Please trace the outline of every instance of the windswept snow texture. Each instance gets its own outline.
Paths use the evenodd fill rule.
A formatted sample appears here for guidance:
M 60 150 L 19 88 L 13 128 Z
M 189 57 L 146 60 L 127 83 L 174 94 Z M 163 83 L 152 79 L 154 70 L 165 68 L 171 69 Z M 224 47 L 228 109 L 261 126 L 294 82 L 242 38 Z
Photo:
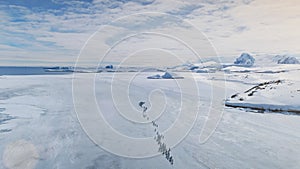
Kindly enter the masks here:
M 246 53 L 242 53 L 240 57 L 236 59 L 237 60 L 233 63 L 236 65 L 242 66 L 249 67 L 253 66 L 255 61 L 254 56 L 253 58 L 250 54 Z
M 299 169 L 300 165 L 300 115 L 284 113 L 253 113 L 247 109 L 241 108 L 233 108 L 240 106 L 281 109 L 282 111 L 299 110 L 300 91 L 299 68 L 295 65 L 277 65 L 273 67 L 227 67 L 225 71 L 216 71 L 212 73 L 196 73 L 192 71 L 175 72 L 178 77 L 187 77 L 179 81 L 185 81 L 191 72 L 198 85 L 200 98 L 200 111 L 193 127 L 184 140 L 176 146 L 171 148 L 174 159 L 173 167 L 160 155 L 150 158 L 133 159 L 114 155 L 94 144 L 82 129 L 74 109 L 72 94 L 72 74 L 64 74 L 50 75 L 46 74 L 32 75 L 7 75 L 0 76 L 0 142 L 0 168 L 6 168 L 3 155 L 7 146 L 20 140 L 24 140 L 34 146 L 38 154 L 36 169 L 51 169 L 55 168 L 66 169 L 72 168 L 89 169 L 101 168 L 126 169 L 142 169 L 146 168 L 165 169 L 196 169 L 219 168 L 229 169 L 236 168 L 246 168 L 267 169 L 280 168 Z M 114 106 L 114 102 L 108 94 L 111 89 L 112 83 L 118 87 L 130 90 L 131 92 L 128 98 L 132 99 L 132 103 L 138 108 L 138 103 L 142 100 L 149 104 L 149 114 L 151 109 L 150 105 L 154 107 L 161 104 L 160 100 L 149 100 L 149 93 L 157 88 L 165 93 L 164 97 L 167 103 L 163 113 L 155 122 L 159 125 L 160 130 L 163 134 L 176 120 L 180 112 L 180 90 L 175 80 L 171 79 L 167 80 L 163 79 L 151 80 L 146 78 L 156 73 L 161 77 L 164 73 L 154 70 L 147 72 L 102 72 L 97 74 L 79 73 L 77 77 L 84 82 L 89 74 L 95 81 L 95 96 L 106 120 L 115 130 L 127 136 L 136 138 L 153 137 L 153 128 L 151 123 L 141 124 L 132 123 L 123 117 Z M 212 92 L 214 92 L 233 107 L 224 107 L 224 113 L 217 128 L 208 141 L 203 144 L 199 144 L 199 135 L 208 117 L 212 99 Z M 136 77 L 130 81 L 130 87 L 126 86 L 129 78 Z M 226 79 L 226 86 L 221 80 L 224 75 Z M 86 83 L 81 83 L 81 87 L 85 89 Z M 221 91 L 226 88 L 226 97 Z M 212 91 L 211 85 L 215 85 L 214 91 Z M 191 125 L 183 122 L 182 126 Z M 195 95 L 190 98 L 195 97 L 198 91 L 194 91 Z

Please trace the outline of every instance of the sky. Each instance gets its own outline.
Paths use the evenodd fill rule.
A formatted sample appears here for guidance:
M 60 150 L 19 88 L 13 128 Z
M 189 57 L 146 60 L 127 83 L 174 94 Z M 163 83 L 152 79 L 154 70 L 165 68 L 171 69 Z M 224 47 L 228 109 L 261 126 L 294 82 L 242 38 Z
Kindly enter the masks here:
M 107 47 L 98 50 L 107 49 L 123 38 L 131 33 L 155 31 L 173 32 L 177 31 L 178 36 L 187 29 L 190 31 L 182 35 L 192 38 L 202 34 L 212 45 L 218 55 L 226 57 L 238 57 L 243 51 L 259 56 L 281 54 L 300 55 L 300 11 L 300 0 L 215 0 L 192 0 L 188 1 L 178 0 L 71 0 L 67 1 L 61 0 L 0 0 L 0 65 L 18 66 L 45 65 L 70 65 L 74 64 L 82 49 L 89 41 L 96 31 L 101 32 L 97 42 L 94 42 L 93 46 L 104 43 Z M 172 51 L 180 51 L 180 46 L 168 38 L 157 38 L 144 35 L 145 36 L 135 36 L 124 43 L 120 43 L 119 51 L 114 53 L 121 57 L 125 57 L 125 50 L 139 51 L 151 58 L 151 52 L 145 52 L 146 49 L 156 45 L 155 47 L 166 44 L 170 45 L 160 50 L 168 49 Z M 157 12 L 169 15 L 169 17 L 156 17 L 146 15 L 142 18 L 124 17 L 147 12 Z M 99 60 L 99 53 L 88 53 L 89 61 Z M 196 39 L 192 40 L 184 38 L 191 43 L 197 43 Z M 188 23 L 197 29 L 190 29 Z M 188 55 L 189 53 L 179 53 L 177 55 Z M 180 24 L 181 20 L 186 23 Z M 146 41 L 152 42 L 147 45 Z

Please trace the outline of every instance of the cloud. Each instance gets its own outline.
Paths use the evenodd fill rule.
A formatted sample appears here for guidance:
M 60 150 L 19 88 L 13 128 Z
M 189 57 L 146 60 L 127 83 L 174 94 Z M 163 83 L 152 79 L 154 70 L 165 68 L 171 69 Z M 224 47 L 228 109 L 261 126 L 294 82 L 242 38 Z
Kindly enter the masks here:
M 15 64 L 20 64 L 22 60 L 34 60 L 33 64 L 37 64 L 39 59 L 42 65 L 49 61 L 58 63 L 61 61 L 70 63 L 74 63 L 81 48 L 92 34 L 100 28 L 118 18 L 128 15 L 143 12 L 163 12 L 180 18 L 191 23 L 196 26 L 209 37 L 221 55 L 237 55 L 240 51 L 245 50 L 252 52 L 265 52 L 267 53 L 287 51 L 291 53 L 299 53 L 300 49 L 297 45 L 300 41 L 298 37 L 300 37 L 298 29 L 300 24 L 298 12 L 299 4 L 297 0 L 278 1 L 264 0 L 242 0 L 238 1 L 224 0 L 215 1 L 203 0 L 194 0 L 188 1 L 174 0 L 170 1 L 160 0 L 74 0 L 67 1 L 59 0 L 46 0 L 42 2 L 38 0 L 9 0 L 11 1 L 0 1 L 0 24 L 1 28 L 0 35 L 0 63 L 6 65 L 8 57 L 15 61 L 20 60 Z M 114 26 L 130 31 L 145 30 L 153 30 L 167 27 L 170 22 L 163 19 L 145 17 L 141 22 L 130 22 L 116 23 Z M 106 41 L 109 46 L 118 39 L 123 37 L 126 33 L 120 32 L 112 36 L 108 36 Z M 179 24 L 174 21 L 173 24 Z

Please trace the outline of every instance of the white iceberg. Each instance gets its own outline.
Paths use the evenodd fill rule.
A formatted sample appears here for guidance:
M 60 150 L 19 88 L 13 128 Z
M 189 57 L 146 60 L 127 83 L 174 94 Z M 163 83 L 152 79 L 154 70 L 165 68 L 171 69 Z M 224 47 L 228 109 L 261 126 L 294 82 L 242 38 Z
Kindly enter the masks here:
M 176 74 L 172 74 L 168 72 L 165 72 L 165 74 L 161 76 L 163 79 L 174 79 L 174 75 Z
M 299 60 L 292 56 L 284 55 L 278 55 L 273 59 L 276 59 L 278 64 L 300 64 Z
M 183 79 L 183 77 L 179 76 L 176 74 L 172 72 L 166 72 L 162 75 L 157 74 L 152 76 L 146 77 L 149 79 Z
M 237 60 L 233 63 L 236 65 L 249 67 L 253 66 L 255 61 L 254 56 L 253 58 L 250 54 L 246 53 L 242 53 L 240 57 L 236 59 Z

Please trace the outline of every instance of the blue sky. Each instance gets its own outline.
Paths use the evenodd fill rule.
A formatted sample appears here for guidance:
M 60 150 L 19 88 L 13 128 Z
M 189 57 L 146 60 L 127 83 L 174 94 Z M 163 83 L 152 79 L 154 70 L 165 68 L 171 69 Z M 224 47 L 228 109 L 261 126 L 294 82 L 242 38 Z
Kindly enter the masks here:
M 215 1 L 201 0 L 193 0 L 189 1 L 173 0 L 168 1 L 162 0 L 73 0 L 66 1 L 61 0 L 1 0 L 0 3 L 0 52 L 0 65 L 70 65 L 74 63 L 81 49 L 85 43 L 92 34 L 103 26 L 120 17 L 141 12 L 161 12 L 173 15 L 191 23 L 206 35 L 213 44 L 220 55 L 225 56 L 236 56 L 245 51 L 255 54 L 300 54 L 300 49 L 299 45 L 300 34 L 298 30 L 300 25 L 300 18 L 299 13 L 300 3 L 296 0 L 277 1 L 267 0 L 242 0 L 238 1 L 224 0 Z M 151 22 L 151 27 L 162 27 L 160 21 Z M 127 27 L 127 29 L 142 29 L 135 27 Z M 122 22 L 124 27 L 131 24 Z M 107 37 L 109 40 L 116 37 Z

